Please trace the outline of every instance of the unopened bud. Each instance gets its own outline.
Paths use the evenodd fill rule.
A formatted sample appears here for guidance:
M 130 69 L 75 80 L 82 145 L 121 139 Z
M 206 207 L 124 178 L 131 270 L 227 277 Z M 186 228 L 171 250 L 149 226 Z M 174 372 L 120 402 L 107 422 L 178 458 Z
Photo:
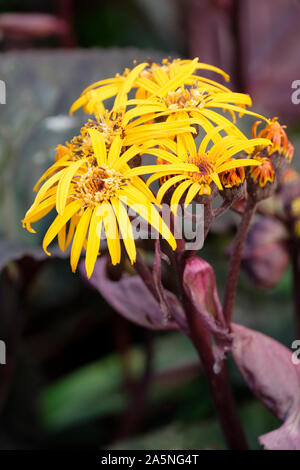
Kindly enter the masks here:
M 258 152 L 250 158 L 262 162 L 259 166 L 250 167 L 247 171 L 247 189 L 249 197 L 255 202 L 260 202 L 260 201 L 269 197 L 273 194 L 276 188 L 275 172 L 272 165 L 271 161 L 268 157 L 264 157 Z

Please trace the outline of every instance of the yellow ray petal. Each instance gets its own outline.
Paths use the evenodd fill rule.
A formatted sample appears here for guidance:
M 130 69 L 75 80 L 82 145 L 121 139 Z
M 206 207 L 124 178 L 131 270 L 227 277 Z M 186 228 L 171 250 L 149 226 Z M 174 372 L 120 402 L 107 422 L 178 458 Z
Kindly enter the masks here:
M 114 163 L 114 167 L 116 170 L 120 170 L 134 157 L 140 153 L 141 149 L 142 148 L 136 145 L 133 145 L 127 150 L 123 153 L 121 157 L 117 159 Z
M 170 172 L 168 169 L 165 169 L 167 170 L 157 172 L 150 176 L 147 180 L 147 186 L 150 186 L 152 182 L 153 182 L 165 176 L 169 176 L 178 174 L 182 174 L 186 176 L 187 178 L 187 173 L 181 169 L 179 170 Z M 166 168 L 169 168 L 167 166 L 166 164 Z M 198 167 L 197 170 L 198 172 Z
M 228 171 L 234 168 L 236 168 L 246 166 L 258 166 L 262 163 L 258 161 L 250 159 L 234 159 L 230 161 L 226 163 L 225 163 L 218 168 L 218 172 Z
M 177 88 L 184 83 L 184 81 L 189 75 L 193 73 L 197 66 L 197 58 L 192 61 L 186 66 L 182 68 L 182 71 L 173 78 L 168 81 L 163 87 L 159 88 L 159 91 L 154 94 L 161 97 L 162 97 L 166 95 L 169 91 L 172 91 Z
M 166 164 L 169 166 L 161 165 L 146 165 L 134 168 L 127 171 L 124 174 L 125 177 L 129 177 L 146 174 L 154 173 L 162 171 L 168 171 L 170 175 L 174 172 L 178 171 L 193 172 L 200 172 L 197 166 L 193 164 L 183 163 L 179 163 L 177 164 Z
M 119 158 L 123 142 L 123 141 L 119 135 L 117 135 L 114 139 L 110 147 L 108 157 L 108 162 L 110 167 L 113 167 L 115 163 Z
M 106 164 L 107 158 L 106 146 L 105 143 L 103 135 L 100 132 L 95 129 L 88 129 L 88 131 L 92 141 L 93 150 L 99 166 Z
M 65 169 L 63 169 L 58 172 L 48 179 L 42 186 L 38 192 L 33 203 L 28 212 L 28 213 L 32 211 L 47 195 L 48 190 L 56 183 L 58 182 L 58 181 L 61 177 L 62 176 Z
M 212 172 L 214 173 L 210 174 L 211 179 L 212 179 L 217 186 L 219 190 L 222 190 L 223 188 L 219 177 L 217 173 L 216 172 Z
M 167 162 L 176 164 L 179 163 L 178 157 L 175 155 L 162 149 L 159 149 L 152 148 L 148 149 L 141 155 L 144 155 L 145 153 L 158 157 L 163 160 Z
M 111 199 L 111 203 L 113 207 L 119 226 L 123 241 L 125 247 L 129 257 L 131 263 L 134 263 L 136 259 L 136 250 L 131 223 L 129 218 L 125 207 L 122 202 L 116 199 Z
M 230 76 L 225 72 L 221 69 L 215 66 L 204 63 L 201 63 L 199 62 L 196 67 L 196 69 L 203 69 L 212 71 L 222 75 L 227 82 L 230 80 Z
M 69 111 L 69 114 L 72 116 L 75 111 L 86 104 L 87 100 L 87 96 L 86 95 L 82 95 L 73 103 Z
M 92 89 L 97 88 L 104 85 L 112 84 L 121 86 L 125 79 L 126 78 L 122 76 L 120 77 L 114 77 L 98 81 L 90 85 L 85 89 L 83 90 L 82 95 Z
M 34 210 L 29 213 L 26 214 L 25 217 L 22 222 L 24 228 L 25 226 L 27 230 L 32 233 L 36 233 L 34 229 L 31 228 L 31 224 L 39 220 L 50 212 L 55 206 L 55 197 L 50 197 L 37 206 Z
M 131 89 L 132 88 L 135 81 L 144 68 L 148 65 L 147 63 L 143 63 L 138 65 L 128 74 L 128 75 L 124 81 L 118 94 L 115 100 L 113 108 L 115 111 L 119 108 L 125 105 L 126 105 L 127 98 L 127 94 Z
M 74 162 L 72 161 L 68 161 L 66 160 L 70 157 L 69 156 L 65 156 L 51 166 L 41 177 L 35 185 L 34 187 L 34 191 L 37 191 L 41 183 L 45 180 L 51 175 L 59 169 L 61 169 L 70 165 Z
M 110 203 L 106 203 L 101 205 L 98 209 L 98 213 L 103 215 L 103 220 L 107 243 L 108 248 L 111 258 L 112 264 L 115 265 L 119 263 L 121 258 L 121 249 L 117 224 L 115 215 L 112 207 Z
M 90 222 L 88 238 L 86 251 L 85 264 L 88 279 L 92 275 L 99 250 L 100 244 L 101 231 L 102 223 L 102 216 L 97 213 L 97 207 L 93 211 Z
M 152 81 L 144 77 L 140 77 L 135 81 L 136 86 L 142 88 L 146 90 L 150 93 L 153 94 L 157 92 L 157 89 L 158 91 L 160 87 Z
M 67 237 L 65 245 L 66 249 L 67 248 L 72 240 L 75 230 L 78 221 L 78 217 L 79 216 L 75 215 L 70 219 L 70 222 Z
M 200 186 L 199 183 L 193 183 L 188 190 L 185 200 L 185 207 L 189 205 L 190 203 L 194 198 L 199 191 L 200 190 Z
M 172 186 L 185 179 L 188 178 L 188 175 L 178 175 L 169 179 L 165 182 L 162 185 L 159 189 L 157 195 L 157 200 L 159 204 L 160 204 L 167 190 L 171 188 Z
M 134 200 L 129 193 L 127 194 L 124 190 L 124 196 L 120 196 L 120 198 L 125 204 L 129 204 L 132 209 L 143 218 L 163 236 L 173 249 L 176 249 L 176 241 L 173 235 L 170 230 L 160 216 L 153 204 L 149 203 L 148 205 L 142 204 L 138 201 Z
M 175 190 L 172 196 L 171 200 L 170 207 L 172 211 L 176 216 L 177 212 L 177 209 L 182 196 L 186 190 L 193 182 L 189 179 L 181 183 Z
M 205 136 L 202 140 L 200 145 L 199 148 L 199 154 L 204 153 L 206 150 L 208 143 L 209 145 L 210 140 L 213 140 L 213 137 L 217 134 L 219 134 L 222 130 L 227 129 L 232 126 L 228 125 L 226 126 L 218 126 L 214 128 L 208 133 Z
M 59 181 L 57 188 L 56 200 L 56 204 L 57 212 L 62 215 L 64 211 L 67 199 L 69 195 L 69 191 L 72 179 L 77 171 L 87 160 L 83 159 L 75 162 L 69 167 L 63 170 L 63 174 Z
M 75 200 L 68 205 L 65 209 L 64 213 L 61 215 L 58 214 L 54 221 L 48 229 L 43 240 L 43 248 L 47 255 L 51 254 L 47 252 L 47 248 L 51 242 L 55 237 L 61 229 L 76 212 L 80 209 L 82 204 L 79 200 Z
M 66 238 L 66 225 L 64 225 L 60 231 L 58 233 L 58 240 L 59 248 L 60 248 L 62 252 L 64 252 L 66 248 L 65 244 Z
M 155 203 L 157 203 L 156 199 L 151 190 L 141 178 L 137 176 L 138 177 L 133 177 L 131 181 L 131 186 L 136 188 L 145 196 L 148 201 Z
M 253 150 L 255 147 L 260 145 L 267 146 L 271 145 L 271 142 L 267 139 L 251 139 L 244 142 L 238 143 L 231 148 L 225 152 L 222 153 L 222 157 L 219 158 L 217 162 L 219 164 L 221 163 L 232 156 L 244 150 L 248 152 Z
M 213 103 L 211 106 L 215 108 L 219 108 L 224 109 L 231 110 L 244 114 L 250 115 L 262 119 L 268 123 L 269 121 L 268 119 L 261 115 L 251 111 L 245 109 L 240 107 L 229 104 L 221 104 Z
M 87 232 L 89 225 L 90 220 L 92 213 L 92 209 L 93 208 L 89 207 L 84 210 L 84 214 L 80 216 L 77 226 L 73 241 L 71 250 L 70 261 L 71 267 L 73 272 L 75 272 L 79 260 L 83 245 Z

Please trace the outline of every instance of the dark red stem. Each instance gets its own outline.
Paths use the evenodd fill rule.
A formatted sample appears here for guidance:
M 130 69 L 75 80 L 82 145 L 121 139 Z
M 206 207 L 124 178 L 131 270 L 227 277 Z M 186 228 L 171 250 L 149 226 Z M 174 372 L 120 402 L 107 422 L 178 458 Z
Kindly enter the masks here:
M 214 369 L 215 359 L 209 334 L 203 325 L 199 316 L 195 310 L 193 305 L 189 298 L 184 294 L 185 304 L 185 310 L 188 322 L 190 327 L 192 340 L 197 351 L 205 372 L 210 388 L 217 413 L 224 435 L 226 441 L 229 449 L 234 450 L 248 450 L 246 438 L 238 413 L 228 373 L 227 363 L 223 362 L 220 373 L 215 373 Z
M 235 240 L 233 249 L 230 260 L 228 273 L 226 282 L 223 306 L 223 311 L 225 319 L 230 326 L 233 310 L 239 272 L 241 263 L 241 259 L 243 248 L 246 238 L 251 221 L 256 209 L 256 203 L 249 199 L 246 206 L 240 225 L 239 225 Z

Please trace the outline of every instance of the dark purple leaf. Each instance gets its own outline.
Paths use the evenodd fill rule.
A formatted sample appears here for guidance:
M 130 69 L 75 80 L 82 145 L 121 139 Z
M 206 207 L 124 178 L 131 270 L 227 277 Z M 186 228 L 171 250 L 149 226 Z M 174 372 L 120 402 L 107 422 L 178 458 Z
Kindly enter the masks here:
M 239 370 L 245 381 L 256 397 L 270 409 L 284 424 L 278 429 L 260 437 L 259 441 L 266 449 L 281 450 L 291 449 L 300 451 L 300 368 L 292 362 L 292 351 L 273 339 L 261 333 L 233 323 L 232 328 L 234 335 L 232 354 Z
M 106 265 L 107 261 L 105 257 L 101 257 L 96 263 L 94 271 L 89 281 L 91 285 L 95 287 L 113 308 L 127 319 L 143 327 L 156 330 L 174 330 L 179 329 L 178 323 L 182 324 L 181 328 L 186 329 L 185 320 L 181 305 L 173 293 L 165 290 L 165 295 L 168 302 L 173 321 L 164 315 L 158 302 L 153 296 L 142 281 L 140 277 L 136 276 L 130 276 L 124 273 L 119 281 L 113 281 L 108 278 L 107 274 Z M 84 266 L 82 263 L 80 267 L 82 275 L 86 278 Z

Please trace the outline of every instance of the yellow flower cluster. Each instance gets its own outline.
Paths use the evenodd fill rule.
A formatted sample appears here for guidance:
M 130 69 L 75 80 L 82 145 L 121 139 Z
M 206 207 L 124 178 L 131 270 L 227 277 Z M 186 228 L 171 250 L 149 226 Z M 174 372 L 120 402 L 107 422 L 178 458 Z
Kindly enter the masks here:
M 245 176 L 243 167 L 260 165 L 260 161 L 247 157 L 258 146 L 271 146 L 271 142 L 262 136 L 250 140 L 236 127 L 236 117 L 245 114 L 257 116 L 246 108 L 252 104 L 249 95 L 233 92 L 223 85 L 198 74 L 202 69 L 215 72 L 228 81 L 229 77 L 217 67 L 201 63 L 197 58 L 193 60 L 163 60 L 161 64 L 146 62 L 125 70 L 123 74 L 95 83 L 87 88 L 71 107 L 70 114 L 81 108 L 92 116 L 72 140 L 58 146 L 55 161 L 40 179 L 35 187 L 38 195 L 24 217 L 23 226 L 34 233 L 31 224 L 39 220 L 55 208 L 57 213 L 43 240 L 43 247 L 46 252 L 50 243 L 57 237 L 60 248 L 64 250 L 72 243 L 70 258 L 72 270 L 75 272 L 83 247 L 86 251 L 85 261 L 88 278 L 92 274 L 99 251 L 101 234 L 105 233 L 108 248 L 113 265 L 121 261 L 121 239 L 132 264 L 136 258 L 136 249 L 128 207 L 132 209 L 143 218 L 167 240 L 172 248 L 176 249 L 176 241 L 170 229 L 161 218 L 158 208 L 166 192 L 172 190 L 171 207 L 174 213 L 186 192 L 184 203 L 189 204 L 197 195 L 212 198 L 218 189 L 228 188 L 242 184 Z M 156 196 L 149 187 L 154 179 L 163 182 Z M 105 101 L 114 97 L 114 102 L 111 110 L 106 110 Z M 146 164 L 149 154 L 156 158 L 156 164 Z M 233 158 L 243 151 L 244 158 Z M 142 175 L 151 175 L 146 182 Z M 196 144 L 197 134 L 200 142 Z

